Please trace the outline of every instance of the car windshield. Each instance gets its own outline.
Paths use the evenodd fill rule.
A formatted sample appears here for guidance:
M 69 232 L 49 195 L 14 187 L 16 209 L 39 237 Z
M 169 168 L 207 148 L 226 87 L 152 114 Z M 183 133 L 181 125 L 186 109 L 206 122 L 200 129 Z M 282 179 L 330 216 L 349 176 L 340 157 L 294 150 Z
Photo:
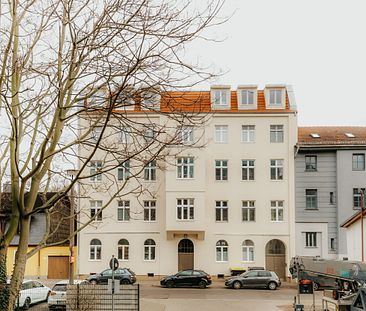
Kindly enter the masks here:
M 52 290 L 55 291 L 67 292 L 66 291 L 66 289 L 67 285 L 65 284 L 55 284 Z
M 135 273 L 131 270 L 127 268 L 126 270 L 132 275 L 135 275 Z

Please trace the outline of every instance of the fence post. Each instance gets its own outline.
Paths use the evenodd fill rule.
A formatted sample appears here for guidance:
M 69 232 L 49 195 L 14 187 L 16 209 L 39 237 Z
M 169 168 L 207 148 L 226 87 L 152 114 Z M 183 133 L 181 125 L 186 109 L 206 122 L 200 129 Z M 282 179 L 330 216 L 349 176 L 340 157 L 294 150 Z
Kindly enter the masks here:
M 140 284 L 137 284 L 137 311 L 140 311 Z
M 77 284 L 77 287 L 76 300 L 77 298 L 76 303 L 76 308 L 77 306 L 76 310 L 79 311 L 79 298 L 80 300 L 79 293 L 79 289 L 80 291 L 79 286 L 81 284 Z

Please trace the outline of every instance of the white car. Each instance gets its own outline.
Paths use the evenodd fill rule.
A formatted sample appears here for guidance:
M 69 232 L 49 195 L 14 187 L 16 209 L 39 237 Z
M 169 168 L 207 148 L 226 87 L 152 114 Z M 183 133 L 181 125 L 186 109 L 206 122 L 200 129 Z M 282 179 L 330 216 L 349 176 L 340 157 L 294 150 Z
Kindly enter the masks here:
M 27 310 L 31 304 L 33 304 L 44 301 L 47 301 L 49 295 L 51 291 L 51 289 L 43 284 L 36 280 L 24 280 L 17 300 L 16 305 L 20 307 L 24 310 Z
M 49 310 L 56 310 L 61 309 L 65 310 L 66 308 L 66 295 L 67 285 L 69 284 L 69 280 L 63 280 L 58 282 L 53 286 L 53 287 L 51 292 L 48 298 L 48 304 Z M 74 280 L 74 284 L 88 284 L 90 283 L 86 280 Z

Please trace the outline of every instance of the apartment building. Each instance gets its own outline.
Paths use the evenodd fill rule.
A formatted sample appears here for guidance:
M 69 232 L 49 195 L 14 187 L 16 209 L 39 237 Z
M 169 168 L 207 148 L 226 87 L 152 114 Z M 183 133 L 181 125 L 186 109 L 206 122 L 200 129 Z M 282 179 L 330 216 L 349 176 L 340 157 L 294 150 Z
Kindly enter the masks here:
M 112 255 L 118 258 L 121 266 L 129 267 L 139 275 L 151 273 L 158 275 L 170 274 L 185 268 L 202 269 L 213 275 L 230 273 L 233 268 L 247 269 L 251 266 L 262 266 L 274 270 L 283 278 L 288 275 L 287 264 L 295 252 L 294 146 L 297 142 L 297 112 L 292 89 L 284 85 L 267 85 L 262 91 L 253 85 L 239 86 L 235 91 L 228 86 L 220 85 L 203 92 L 169 92 L 156 97 L 156 107 L 148 113 L 138 107 L 138 102 L 133 103 L 132 108 L 124 112 L 130 121 L 138 120 L 141 125 L 146 118 L 155 123 L 171 129 L 180 126 L 159 111 L 167 111 L 166 101 L 173 98 L 173 105 L 207 116 L 201 126 L 184 126 L 180 128 L 181 144 L 169 148 L 164 158 L 146 163 L 144 168 L 133 156 L 125 159 L 120 167 L 84 180 L 79 205 L 81 212 L 80 222 L 94 216 L 94 221 L 79 233 L 79 274 L 98 272 L 106 268 Z M 98 150 L 87 170 L 93 173 L 104 166 L 107 158 L 102 150 Z M 127 148 L 130 140 L 124 128 L 115 127 L 105 130 L 109 138 L 108 131 L 117 131 L 119 139 L 113 142 Z M 128 181 L 122 191 L 114 198 L 109 195 L 122 187 L 129 173 L 140 169 L 140 173 Z M 88 128 L 86 117 L 80 120 L 81 128 Z M 82 159 L 87 153 L 87 148 L 80 148 L 79 154 Z M 110 204 L 99 214 L 100 208 L 110 199 Z M 191 146 L 197 141 L 200 148 Z
M 324 258 L 339 258 L 348 257 L 346 236 L 345 229 L 340 226 L 360 209 L 360 188 L 366 188 L 365 156 L 366 152 L 366 127 L 332 127 L 299 127 L 298 134 L 298 143 L 296 147 L 295 171 L 296 185 L 296 253 L 299 255 L 320 256 Z

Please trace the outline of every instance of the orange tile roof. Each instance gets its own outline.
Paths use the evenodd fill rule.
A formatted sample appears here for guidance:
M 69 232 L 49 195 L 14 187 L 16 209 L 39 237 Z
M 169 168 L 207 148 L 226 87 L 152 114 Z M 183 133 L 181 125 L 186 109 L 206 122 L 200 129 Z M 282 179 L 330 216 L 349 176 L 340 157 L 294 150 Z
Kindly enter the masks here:
M 298 127 L 298 146 L 325 145 L 366 145 L 366 127 L 356 126 L 313 126 L 309 127 Z M 321 137 L 318 138 L 312 137 L 311 134 L 317 134 Z M 354 135 L 354 137 L 349 137 L 345 133 L 349 133 Z

